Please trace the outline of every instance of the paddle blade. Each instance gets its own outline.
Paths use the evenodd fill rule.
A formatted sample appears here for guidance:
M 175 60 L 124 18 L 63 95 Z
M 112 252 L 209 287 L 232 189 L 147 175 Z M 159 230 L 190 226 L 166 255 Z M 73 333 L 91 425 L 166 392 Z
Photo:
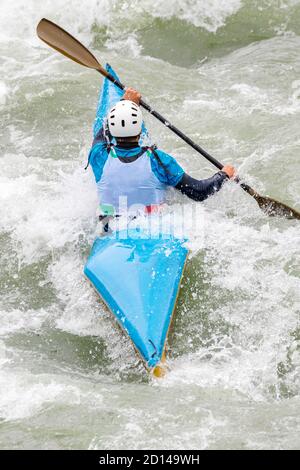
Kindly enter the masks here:
M 300 220 L 300 213 L 296 210 L 288 206 L 287 205 L 269 197 L 262 196 L 256 192 L 256 191 L 246 184 L 242 183 L 241 186 L 244 190 L 254 198 L 263 212 L 269 216 L 273 216 L 284 217 L 288 219 L 295 219 Z
M 300 220 L 300 213 L 294 209 L 290 207 L 285 204 L 268 197 L 264 197 L 259 195 L 255 198 L 259 206 L 267 215 L 272 216 L 283 217 L 289 219 L 296 219 Z
M 37 34 L 40 39 L 59 52 L 67 57 L 80 64 L 89 68 L 95 69 L 107 77 L 108 74 L 91 52 L 76 39 L 66 31 L 54 23 L 44 18 L 39 23 L 37 27 Z

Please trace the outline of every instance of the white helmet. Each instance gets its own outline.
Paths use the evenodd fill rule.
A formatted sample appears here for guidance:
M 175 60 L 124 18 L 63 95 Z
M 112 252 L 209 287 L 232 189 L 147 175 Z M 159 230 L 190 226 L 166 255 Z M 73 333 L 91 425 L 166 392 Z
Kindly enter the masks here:
M 108 119 L 108 125 L 110 133 L 113 137 L 133 137 L 138 135 L 141 133 L 142 125 L 142 113 L 138 105 L 130 100 L 121 100 L 109 111 L 107 119 Z

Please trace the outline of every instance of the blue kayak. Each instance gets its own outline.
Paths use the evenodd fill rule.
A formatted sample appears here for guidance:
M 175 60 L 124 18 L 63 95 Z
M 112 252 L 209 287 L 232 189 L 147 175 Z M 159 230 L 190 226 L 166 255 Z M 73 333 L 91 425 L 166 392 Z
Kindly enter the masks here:
M 184 245 L 184 241 L 167 234 L 160 234 L 154 238 L 146 231 L 141 228 L 131 228 L 100 237 L 95 240 L 92 250 L 84 269 L 84 273 L 93 285 L 109 309 L 129 336 L 147 368 L 157 376 L 164 375 L 165 348 L 170 325 L 188 252 Z M 122 96 L 123 92 L 105 78 L 100 95 L 94 127 L 94 135 L 98 132 L 108 111 Z M 113 75 L 118 78 L 113 69 L 107 64 L 106 69 Z M 147 129 L 143 125 L 143 134 L 147 135 Z

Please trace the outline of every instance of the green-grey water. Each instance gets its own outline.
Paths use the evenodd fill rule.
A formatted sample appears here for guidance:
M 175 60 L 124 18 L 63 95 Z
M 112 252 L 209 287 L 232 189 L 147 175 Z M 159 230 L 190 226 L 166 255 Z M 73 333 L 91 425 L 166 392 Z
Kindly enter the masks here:
M 300 210 L 300 130 L 300 4 L 299 0 L 151 1 L 92 0 L 85 5 L 78 1 L 1 0 L 0 61 L 0 158 L 1 163 L 0 186 L 1 209 L 0 226 L 0 448 L 9 449 L 300 449 L 300 360 L 300 241 L 299 222 L 266 218 L 253 200 L 233 184 L 229 184 L 218 194 L 197 207 L 181 195 L 175 195 L 175 202 L 196 214 L 196 227 L 187 227 L 190 255 L 170 336 L 168 375 L 161 381 L 150 380 L 126 336 L 122 334 L 83 276 L 83 266 L 97 232 L 97 194 L 91 171 L 84 171 L 101 80 L 96 74 L 57 55 L 35 37 L 36 23 L 44 16 L 59 23 L 90 47 L 103 63 L 111 62 L 125 84 L 138 88 L 148 102 L 222 162 L 235 164 L 241 176 L 258 190 Z M 172 153 L 188 173 L 197 178 L 210 176 L 215 169 L 151 117 L 144 116 L 154 141 L 166 151 Z

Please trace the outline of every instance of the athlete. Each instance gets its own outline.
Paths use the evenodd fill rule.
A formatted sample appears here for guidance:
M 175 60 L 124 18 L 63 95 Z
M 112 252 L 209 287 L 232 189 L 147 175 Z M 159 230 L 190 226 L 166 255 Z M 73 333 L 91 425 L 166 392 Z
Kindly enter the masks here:
M 220 190 L 226 180 L 235 176 L 235 168 L 229 165 L 224 166 L 221 170 L 208 179 L 198 180 L 186 174 L 181 167 L 173 157 L 154 147 L 140 147 L 139 140 L 142 130 L 142 113 L 139 106 L 141 94 L 132 88 L 127 88 L 123 97 L 109 112 L 107 118 L 107 126 L 103 126 L 95 137 L 89 156 L 89 161 L 93 170 L 98 188 L 101 206 L 101 212 L 100 221 L 111 215 L 119 216 L 125 208 L 130 209 L 137 205 L 149 213 L 157 210 L 165 201 L 167 187 L 171 186 L 195 201 L 202 201 Z M 115 138 L 116 145 L 112 145 L 112 138 Z

